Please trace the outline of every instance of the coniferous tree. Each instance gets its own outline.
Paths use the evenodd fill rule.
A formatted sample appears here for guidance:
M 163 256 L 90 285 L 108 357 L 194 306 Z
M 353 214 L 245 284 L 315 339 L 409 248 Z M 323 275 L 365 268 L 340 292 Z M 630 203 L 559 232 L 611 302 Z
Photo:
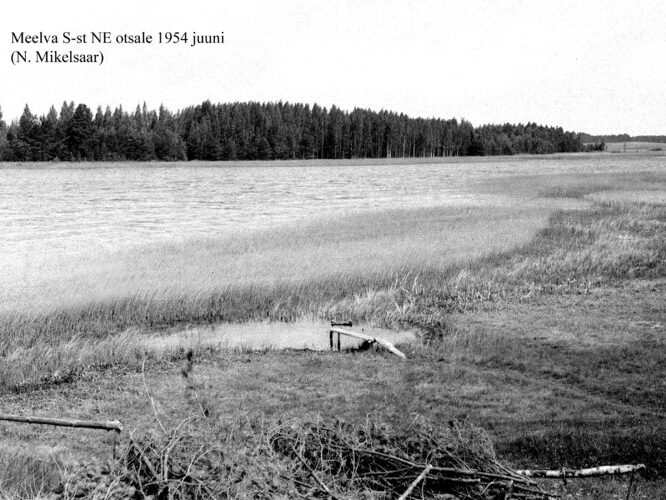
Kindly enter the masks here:
M 41 119 L 41 141 L 42 161 L 49 161 L 59 157 L 61 145 L 57 138 L 58 118 L 58 114 L 54 106 L 51 106 L 47 115 Z
M 0 161 L 8 161 L 10 158 L 10 153 L 9 144 L 7 138 L 7 128 L 6 124 L 3 119 L 2 109 L 0 107 Z
M 72 156 L 78 160 L 94 160 L 93 149 L 93 141 L 94 133 L 92 117 L 92 111 L 84 104 L 79 104 L 67 125 L 65 142 Z
M 38 156 L 39 150 L 38 136 L 39 122 L 36 116 L 32 114 L 27 103 L 17 124 L 11 124 L 14 131 L 11 146 L 13 150 L 13 156 L 15 161 L 32 161 L 39 160 Z

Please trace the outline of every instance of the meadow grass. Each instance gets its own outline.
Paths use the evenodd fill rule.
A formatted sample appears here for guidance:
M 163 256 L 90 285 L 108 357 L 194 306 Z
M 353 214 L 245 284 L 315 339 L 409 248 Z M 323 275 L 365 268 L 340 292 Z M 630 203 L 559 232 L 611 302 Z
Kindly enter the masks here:
M 0 496 L 5 499 L 37 498 L 51 491 L 60 484 L 64 467 L 58 450 L 49 447 L 39 446 L 32 446 L 27 449 L 19 444 L 11 445 L 2 444 L 0 450 Z
M 240 415 L 264 415 L 266 419 L 340 417 L 356 423 L 375 415 L 400 429 L 419 417 L 437 424 L 453 418 L 469 420 L 489 430 L 500 455 L 524 467 L 579 467 L 622 462 L 645 462 L 651 479 L 664 476 L 664 388 L 666 349 L 661 334 L 666 316 L 666 207 L 655 193 L 664 192 L 663 176 L 647 172 L 629 185 L 623 177 L 583 176 L 578 186 L 573 178 L 521 178 L 480 187 L 492 194 L 502 194 L 502 204 L 451 209 L 405 210 L 354 217 L 306 227 L 261 233 L 244 239 L 148 249 L 96 268 L 89 262 L 56 272 L 55 288 L 24 288 L 24 300 L 39 300 L 40 289 L 46 297 L 43 311 L 25 310 L 18 298 L 1 315 L 4 360 L 0 374 L 6 412 L 32 405 L 49 414 L 67 414 L 75 403 L 79 418 L 113 415 L 141 430 L 154 425 L 139 370 L 148 356 L 147 378 L 161 418 L 177 422 L 189 406 L 173 391 L 184 384 L 172 361 L 181 360 L 188 345 L 158 350 L 142 341 L 143 334 L 173 326 L 224 321 L 272 320 L 289 321 L 303 317 L 354 319 L 398 327 L 419 327 L 428 343 L 404 345 L 410 361 L 400 365 L 387 356 L 341 356 L 333 353 L 239 352 L 202 348 L 197 351 L 196 386 L 217 418 L 234 420 Z M 626 481 L 574 483 L 566 491 L 584 499 L 626 494 Z M 663 481 L 641 483 L 636 498 L 656 498 L 664 494 Z M 67 443 L 81 455 L 99 455 L 101 449 L 82 436 Z M 127 295 L 128 284 L 148 282 L 148 290 Z M 38 434 L 46 443 L 57 443 L 63 434 Z M 9 438 L 31 440 L 30 436 L 11 429 Z M 95 276 L 78 291 L 75 285 L 85 276 Z

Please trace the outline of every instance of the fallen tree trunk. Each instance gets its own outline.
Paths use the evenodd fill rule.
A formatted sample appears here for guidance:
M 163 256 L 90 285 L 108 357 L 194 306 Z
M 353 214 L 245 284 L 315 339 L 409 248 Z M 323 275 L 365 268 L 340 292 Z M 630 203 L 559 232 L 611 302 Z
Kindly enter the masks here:
M 48 425 L 65 427 L 84 428 L 107 430 L 107 431 L 112 430 L 118 433 L 122 431 L 122 424 L 118 421 L 106 421 L 102 422 L 96 421 L 90 421 L 70 419 L 60 419 L 40 417 L 30 417 L 11 415 L 4 415 L 0 414 L 0 421 L 8 421 L 22 423 Z
M 517 473 L 526 477 L 543 478 L 565 478 L 588 477 L 611 475 L 619 475 L 633 473 L 645 469 L 645 464 L 638 464 L 636 465 L 627 465 L 601 466 L 592 468 L 580 469 L 543 470 L 516 470 Z

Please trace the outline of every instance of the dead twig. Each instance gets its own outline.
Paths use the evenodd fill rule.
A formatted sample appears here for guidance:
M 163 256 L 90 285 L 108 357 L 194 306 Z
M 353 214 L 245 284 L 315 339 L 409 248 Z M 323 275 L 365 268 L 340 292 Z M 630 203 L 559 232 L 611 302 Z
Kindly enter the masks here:
M 168 434 L 158 415 L 156 408 L 154 399 L 151 394 L 146 383 L 145 372 L 146 357 L 144 357 L 142 364 L 142 380 L 144 389 L 150 401 L 152 409 L 155 419 L 165 436 Z
M 160 478 L 157 472 L 150 461 L 146 456 L 141 448 L 137 444 L 130 440 L 130 445 L 131 449 L 137 453 L 147 468 L 150 473 L 156 480 Z
M 322 489 L 326 493 L 327 493 L 332 500 L 337 500 L 337 498 L 331 491 L 325 483 L 319 479 L 315 473 L 302 456 L 297 452 L 295 448 L 291 444 L 291 450 L 299 460 L 305 467 L 309 473 Z

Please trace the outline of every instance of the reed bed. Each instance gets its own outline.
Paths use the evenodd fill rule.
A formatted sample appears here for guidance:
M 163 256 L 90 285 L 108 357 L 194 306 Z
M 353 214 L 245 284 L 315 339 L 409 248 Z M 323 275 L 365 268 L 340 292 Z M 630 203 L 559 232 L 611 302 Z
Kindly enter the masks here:
M 445 256 L 437 264 L 424 258 L 412 266 L 406 263 L 381 271 L 371 268 L 355 273 L 341 266 L 336 274 L 322 271 L 318 277 L 304 277 L 299 280 L 238 284 L 210 290 L 178 294 L 171 292 L 149 296 L 139 294 L 59 307 L 46 310 L 3 312 L 0 316 L 0 352 L 8 361 L 0 371 L 0 387 L 9 388 L 66 378 L 87 366 L 104 366 L 127 363 L 131 364 L 146 353 L 141 341 L 142 334 L 180 325 L 252 321 L 293 321 L 300 318 L 343 318 L 389 327 L 415 327 L 427 338 L 441 336 L 446 333 L 449 313 L 547 293 L 577 293 L 624 279 L 661 277 L 666 273 L 666 207 L 660 204 L 599 202 L 588 208 L 555 212 L 548 218 L 546 228 L 536 231 L 532 240 L 511 249 L 488 245 L 473 259 Z

